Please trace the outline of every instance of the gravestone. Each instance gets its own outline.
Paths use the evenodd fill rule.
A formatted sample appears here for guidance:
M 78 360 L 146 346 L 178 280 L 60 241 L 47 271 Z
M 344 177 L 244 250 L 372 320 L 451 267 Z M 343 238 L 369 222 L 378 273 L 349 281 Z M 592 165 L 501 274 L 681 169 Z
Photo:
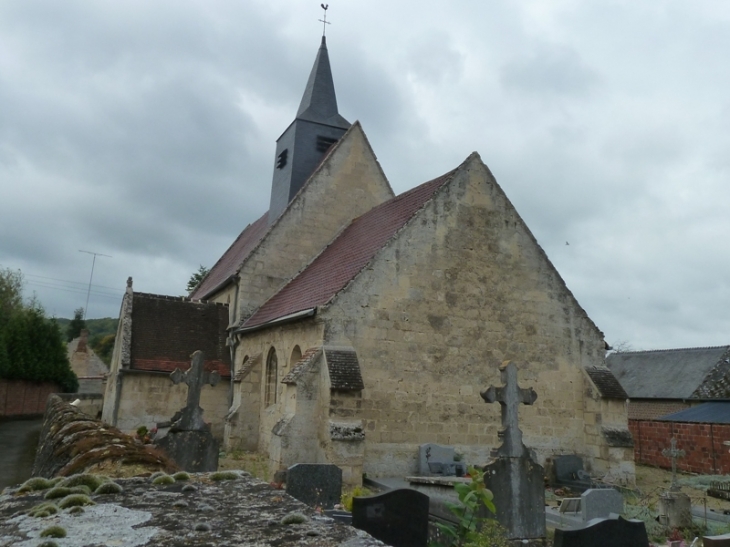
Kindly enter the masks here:
M 582 457 L 575 455 L 561 455 L 553 457 L 552 474 L 552 482 L 554 486 L 564 486 L 581 492 L 592 487 L 592 482 L 589 475 L 584 470 Z
M 722 534 L 724 535 L 710 536 L 703 536 L 702 541 L 703 547 L 730 547 L 730 534 Z
M 385 543 L 394 547 L 427 547 L 428 536 L 429 497 L 421 492 L 409 489 L 398 489 L 379 495 L 353 498 L 352 523 L 354 527 L 362 530 Z
M 200 351 L 195 351 L 192 356 L 192 365 L 184 374 L 180 369 L 176 369 L 170 376 L 174 384 L 184 382 L 188 385 L 187 402 L 186 406 L 173 417 L 168 433 L 160 438 L 155 437 L 154 444 L 162 449 L 183 469 L 190 472 L 203 472 L 216 471 L 218 467 L 219 446 L 217 441 L 213 438 L 209 427 L 203 420 L 203 410 L 199 407 L 201 391 L 204 384 L 216 385 L 220 379 L 218 372 L 209 372 L 204 370 L 204 354 Z
M 453 447 L 429 443 L 420 445 L 419 450 L 419 475 L 424 476 L 440 475 L 447 476 L 463 476 L 466 472 L 466 464 L 460 461 L 456 461 L 456 453 Z
M 670 492 L 676 492 L 680 491 L 676 478 L 676 469 L 677 459 L 685 456 L 685 451 L 683 450 L 677 449 L 677 442 L 675 437 L 671 437 L 670 448 L 664 449 L 662 451 L 662 455 L 670 459 L 671 459 L 672 475 L 672 480 L 670 488 Z
M 498 459 L 485 467 L 484 482 L 494 495 L 497 520 L 507 531 L 508 538 L 512 539 L 544 541 L 546 534 L 545 516 L 544 469 L 531 458 L 527 449 L 522 442 L 522 433 L 518 426 L 518 404 L 533 404 L 538 396 L 532 388 L 526 389 L 519 388 L 517 378 L 517 369 L 513 362 L 506 361 L 500 368 L 503 387 L 491 386 L 480 394 L 487 403 L 499 402 L 501 407 L 502 429 L 498 434 L 503 443 L 494 453 Z
M 604 488 L 600 489 L 587 489 L 581 496 L 581 508 L 583 521 L 587 522 L 595 518 L 608 518 L 612 512 L 617 515 L 623 512 L 623 497 L 619 492 L 612 488 Z
M 559 508 L 559 513 L 563 514 L 570 513 L 576 514 L 581 512 L 581 506 L 582 498 L 565 498 L 561 500 Z
M 599 519 L 584 528 L 573 530 L 556 529 L 553 542 L 553 547 L 650 547 L 644 522 L 636 520 L 627 520 L 619 517 L 615 519 Z
M 312 507 L 319 507 L 323 509 L 332 509 L 334 505 L 340 503 L 342 488 L 342 470 L 334 464 L 305 464 L 299 463 L 288 468 L 286 482 L 286 492 L 300 501 Z

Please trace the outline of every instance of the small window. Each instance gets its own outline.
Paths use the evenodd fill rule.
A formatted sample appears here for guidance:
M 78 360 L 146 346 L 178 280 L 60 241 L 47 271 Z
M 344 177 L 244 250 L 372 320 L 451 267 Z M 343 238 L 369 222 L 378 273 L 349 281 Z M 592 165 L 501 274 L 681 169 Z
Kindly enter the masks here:
M 317 151 L 326 152 L 333 144 L 337 142 L 338 139 L 321 136 L 317 136 L 316 141 L 316 145 Z
M 282 169 L 287 163 L 288 153 L 288 149 L 285 149 L 278 155 L 276 163 L 276 168 L 278 169 Z
M 265 403 L 266 407 L 276 403 L 278 378 L 278 361 L 275 349 L 272 347 L 268 353 L 266 369 Z

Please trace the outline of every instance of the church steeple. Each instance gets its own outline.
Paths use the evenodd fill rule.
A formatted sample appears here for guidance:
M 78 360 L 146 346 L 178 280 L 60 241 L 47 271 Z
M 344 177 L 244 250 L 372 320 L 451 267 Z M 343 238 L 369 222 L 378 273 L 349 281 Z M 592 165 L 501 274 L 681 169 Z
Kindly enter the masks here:
M 269 223 L 273 222 L 285 208 L 317 166 L 328 149 L 344 134 L 351 124 L 339 114 L 325 37 L 324 35 L 311 72 L 295 119 L 278 139 L 276 152 L 269 213 Z

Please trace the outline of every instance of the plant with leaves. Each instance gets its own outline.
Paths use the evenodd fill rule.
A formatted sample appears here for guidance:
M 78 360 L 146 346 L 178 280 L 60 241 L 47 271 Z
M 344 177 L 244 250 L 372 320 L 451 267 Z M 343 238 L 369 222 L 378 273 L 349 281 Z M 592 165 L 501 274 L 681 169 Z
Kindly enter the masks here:
M 66 341 L 69 342 L 76 338 L 80 337 L 81 330 L 86 328 L 86 323 L 84 319 L 84 307 L 79 307 L 74 312 L 74 317 L 68 325 L 66 333 Z
M 495 507 L 493 503 L 493 493 L 484 485 L 484 472 L 474 467 L 470 467 L 468 471 L 471 481 L 467 483 L 455 483 L 454 489 L 458 495 L 459 500 L 458 504 L 447 502 L 447 507 L 457 518 L 457 524 L 436 524 L 446 542 L 437 542 L 431 544 L 437 547 L 468 547 L 472 545 L 479 545 L 479 531 L 487 519 L 484 515 L 486 510 L 493 514 L 495 513 Z
M 186 290 L 190 295 L 197 288 L 202 281 L 208 274 L 210 270 L 202 265 L 200 265 L 198 271 L 192 274 L 187 284 Z

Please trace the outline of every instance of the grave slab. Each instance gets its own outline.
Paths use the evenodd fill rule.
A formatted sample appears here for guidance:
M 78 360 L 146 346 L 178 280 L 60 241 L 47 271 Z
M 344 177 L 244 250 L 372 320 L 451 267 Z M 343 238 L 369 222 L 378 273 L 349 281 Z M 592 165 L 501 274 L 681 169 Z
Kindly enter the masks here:
M 706 547 L 730 547 L 730 534 L 722 534 L 724 535 L 709 536 L 705 536 L 702 538 L 703 546 Z
M 428 443 L 419 446 L 419 475 L 424 476 L 440 475 L 441 476 L 461 476 L 465 474 L 466 470 L 466 464 L 460 461 L 455 461 L 456 453 L 454 448 L 450 446 L 445 446 L 432 443 Z
M 312 507 L 319 507 L 323 509 L 332 509 L 334 505 L 340 503 L 342 488 L 342 470 L 334 464 L 313 464 L 299 463 L 288 468 L 286 482 L 286 492 L 295 498 Z
M 581 496 L 581 508 L 583 521 L 586 522 L 596 518 L 607 518 L 611 514 L 621 514 L 623 511 L 623 497 L 618 491 L 612 488 L 603 488 L 599 489 L 587 489 Z
M 572 530 L 555 529 L 553 547 L 649 547 L 648 537 L 644 523 L 640 521 L 627 520 L 620 517 L 616 519 L 597 519 L 584 528 Z
M 357 528 L 367 532 L 374 537 L 393 547 L 427 547 L 428 540 L 429 497 L 423 493 L 408 489 L 398 489 L 379 495 L 353 498 L 352 525 Z

